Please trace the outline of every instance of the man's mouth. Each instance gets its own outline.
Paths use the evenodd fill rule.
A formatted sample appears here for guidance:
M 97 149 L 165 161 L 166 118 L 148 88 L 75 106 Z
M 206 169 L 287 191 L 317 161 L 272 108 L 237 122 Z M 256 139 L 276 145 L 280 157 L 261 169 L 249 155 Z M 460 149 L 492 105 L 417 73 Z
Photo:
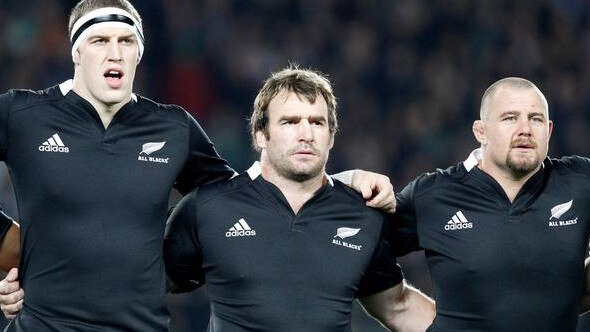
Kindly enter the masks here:
M 115 70 L 109 70 L 104 73 L 104 77 L 109 78 L 115 78 L 119 79 L 123 77 L 123 73 L 121 71 Z
M 119 88 L 121 85 L 121 80 L 124 75 L 122 71 L 120 70 L 114 69 L 110 69 L 106 71 L 105 71 L 103 75 L 107 81 L 107 84 L 112 88 Z
M 536 148 L 536 144 L 534 142 L 530 142 L 530 141 L 525 142 L 519 141 L 521 142 L 514 142 L 511 144 L 511 148 L 526 149 L 534 149 Z

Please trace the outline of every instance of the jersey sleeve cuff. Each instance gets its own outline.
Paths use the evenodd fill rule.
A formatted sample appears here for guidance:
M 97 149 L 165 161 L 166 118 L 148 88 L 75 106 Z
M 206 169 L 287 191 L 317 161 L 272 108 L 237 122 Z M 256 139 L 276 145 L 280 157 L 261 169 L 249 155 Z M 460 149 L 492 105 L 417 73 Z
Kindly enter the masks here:
M 358 291 L 356 295 L 357 298 L 361 298 L 372 295 L 393 287 L 397 285 L 403 281 L 404 277 L 402 272 L 398 265 L 396 265 L 397 269 L 393 269 L 387 273 L 380 273 L 370 272 L 366 275 L 364 280 L 363 285 Z
M 3 239 L 10 228 L 13 224 L 14 223 L 16 223 L 12 218 L 7 215 L 1 210 L 0 211 L 0 239 Z

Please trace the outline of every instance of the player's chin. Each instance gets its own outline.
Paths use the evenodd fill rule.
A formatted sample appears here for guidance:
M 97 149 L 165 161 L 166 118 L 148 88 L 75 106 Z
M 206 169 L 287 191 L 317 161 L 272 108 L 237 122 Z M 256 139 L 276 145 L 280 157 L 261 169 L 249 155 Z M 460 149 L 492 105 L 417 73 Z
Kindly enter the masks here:
M 516 156 L 509 158 L 508 163 L 509 168 L 516 172 L 520 174 L 525 174 L 530 172 L 534 170 L 539 166 L 540 160 L 537 155 L 531 155 L 529 156 Z

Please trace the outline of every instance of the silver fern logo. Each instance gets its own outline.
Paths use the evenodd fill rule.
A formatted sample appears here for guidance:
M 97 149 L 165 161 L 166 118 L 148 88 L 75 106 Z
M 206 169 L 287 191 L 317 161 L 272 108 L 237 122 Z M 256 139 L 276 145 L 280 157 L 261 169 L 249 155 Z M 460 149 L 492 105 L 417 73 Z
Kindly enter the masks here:
M 559 219 L 565 212 L 569 211 L 573 203 L 573 199 L 568 202 L 561 204 L 557 205 L 551 209 L 551 215 L 550 220 L 556 218 L 554 219 Z
M 337 233 L 334 237 L 334 238 L 338 237 L 341 239 L 342 239 L 354 236 L 355 235 L 362 229 L 358 228 L 355 228 L 341 227 L 337 229 Z
M 362 245 L 357 244 L 353 244 L 343 240 L 356 235 L 362 230 L 359 228 L 339 227 L 341 228 L 337 228 L 336 233 L 332 240 L 332 244 L 352 249 L 359 251 L 362 249 Z
M 149 156 L 165 147 L 166 141 L 161 142 L 149 142 L 142 145 L 142 149 L 138 156 L 138 160 L 140 161 L 158 163 L 168 164 L 170 158 L 166 157 L 155 157 Z
M 142 145 L 142 151 L 139 153 L 148 155 L 152 154 L 152 153 L 160 150 L 165 146 L 166 142 L 165 141 L 163 142 L 152 142 L 146 143 Z
M 559 204 L 551 208 L 551 216 L 548 223 L 549 227 L 556 227 L 569 226 L 577 224 L 578 217 L 566 220 L 556 220 L 552 221 L 552 219 L 560 219 L 562 215 L 563 215 L 571 209 L 573 204 L 573 199 L 565 203 Z

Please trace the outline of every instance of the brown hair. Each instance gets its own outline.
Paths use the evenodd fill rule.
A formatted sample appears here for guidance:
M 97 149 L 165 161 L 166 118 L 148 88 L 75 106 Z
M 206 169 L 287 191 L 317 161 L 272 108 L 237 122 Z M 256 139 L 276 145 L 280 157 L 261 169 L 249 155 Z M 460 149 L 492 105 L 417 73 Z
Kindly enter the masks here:
M 273 73 L 265 82 L 255 99 L 252 114 L 250 118 L 250 131 L 253 145 L 255 149 L 260 150 L 256 143 L 256 132 L 262 131 L 268 139 L 268 106 L 272 99 L 282 92 L 293 92 L 302 97 L 304 97 L 311 103 L 315 103 L 316 98 L 320 96 L 324 98 L 328 107 L 328 122 L 329 128 L 332 133 L 336 132 L 338 128 L 337 113 L 336 114 L 337 102 L 331 84 L 326 75 L 320 72 L 307 69 L 300 69 L 293 65 L 280 71 Z

